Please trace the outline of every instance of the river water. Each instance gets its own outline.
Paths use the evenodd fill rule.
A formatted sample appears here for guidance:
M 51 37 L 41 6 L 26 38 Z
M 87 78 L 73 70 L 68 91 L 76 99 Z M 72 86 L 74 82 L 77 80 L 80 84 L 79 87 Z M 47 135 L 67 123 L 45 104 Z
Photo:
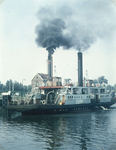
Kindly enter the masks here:
M 115 105 L 110 108 L 112 109 L 87 112 L 75 113 L 59 115 L 27 116 L 21 116 L 20 113 L 15 113 L 11 115 L 8 114 L 8 112 L 4 111 L 0 108 L 0 150 L 65 150 L 63 149 L 71 150 L 116 150 L 116 105 Z

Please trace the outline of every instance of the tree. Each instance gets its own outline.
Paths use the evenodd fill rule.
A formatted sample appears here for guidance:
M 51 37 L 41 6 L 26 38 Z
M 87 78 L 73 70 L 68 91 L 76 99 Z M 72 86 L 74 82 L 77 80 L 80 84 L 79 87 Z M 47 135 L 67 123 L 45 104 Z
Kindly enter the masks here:
M 5 86 L 0 82 L 0 90 L 5 90 Z
M 107 86 L 107 90 L 110 92 L 114 90 L 114 86 L 108 85 Z
M 100 77 L 98 77 L 98 81 L 100 84 L 104 83 L 108 84 L 108 80 L 104 78 L 106 77 L 102 76 Z
M 15 81 L 14 86 L 14 90 L 17 91 L 23 91 L 23 85 L 22 84 L 17 82 L 18 81 Z
M 25 86 L 27 85 L 22 86 L 24 85 L 16 81 L 14 82 L 10 79 L 11 80 L 7 80 L 5 85 L 0 82 L 0 90 L 1 92 L 8 91 L 14 91 L 14 93 L 17 92 L 25 93 L 26 92 L 31 91 L 31 85 Z
M 11 91 L 12 89 L 12 80 L 10 79 L 11 80 L 7 80 L 5 88 L 5 90 L 7 90 Z

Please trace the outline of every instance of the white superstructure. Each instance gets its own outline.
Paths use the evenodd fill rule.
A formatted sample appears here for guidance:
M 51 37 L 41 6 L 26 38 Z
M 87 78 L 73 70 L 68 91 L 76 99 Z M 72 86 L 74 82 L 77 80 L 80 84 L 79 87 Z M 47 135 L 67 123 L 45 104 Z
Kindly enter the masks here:
M 65 86 L 64 88 L 60 90 L 59 97 L 59 102 L 60 102 L 66 105 L 77 104 L 87 104 L 95 102 L 99 103 L 102 102 L 110 102 L 111 100 L 111 94 L 109 94 L 106 92 L 106 88 L 104 87 L 83 87 Z

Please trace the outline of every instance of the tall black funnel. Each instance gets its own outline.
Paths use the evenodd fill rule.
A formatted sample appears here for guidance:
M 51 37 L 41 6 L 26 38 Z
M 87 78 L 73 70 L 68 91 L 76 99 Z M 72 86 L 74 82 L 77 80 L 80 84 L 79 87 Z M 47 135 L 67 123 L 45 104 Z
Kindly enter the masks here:
M 79 86 L 83 86 L 83 57 L 82 59 L 83 56 L 81 52 L 78 52 L 77 56 L 78 54 L 78 82 Z

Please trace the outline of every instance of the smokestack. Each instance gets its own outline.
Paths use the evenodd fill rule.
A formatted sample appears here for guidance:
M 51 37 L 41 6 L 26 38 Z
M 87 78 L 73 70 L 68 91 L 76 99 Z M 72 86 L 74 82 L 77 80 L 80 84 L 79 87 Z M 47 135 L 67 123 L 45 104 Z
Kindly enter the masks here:
M 48 57 L 48 76 L 49 78 L 53 77 L 53 58 L 51 54 L 49 54 Z
M 79 86 L 83 86 L 83 63 L 82 52 L 78 52 L 77 55 L 78 53 L 78 82 Z

